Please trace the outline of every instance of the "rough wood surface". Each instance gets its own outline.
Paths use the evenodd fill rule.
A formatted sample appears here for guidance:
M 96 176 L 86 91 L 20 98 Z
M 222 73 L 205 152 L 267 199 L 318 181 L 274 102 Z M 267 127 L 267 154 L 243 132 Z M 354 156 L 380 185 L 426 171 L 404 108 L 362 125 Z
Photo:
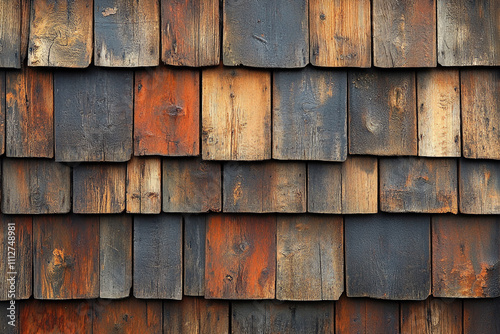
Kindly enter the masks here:
M 203 159 L 210 160 L 263 160 L 271 158 L 271 74 L 266 71 L 239 68 L 235 69 L 220 67 L 207 69 L 202 72 L 202 140 L 203 146 L 202 151 Z
M 100 216 L 99 250 L 100 256 L 100 269 L 99 273 L 100 277 L 100 298 L 125 298 L 129 296 L 132 285 L 132 238 L 133 234 L 132 227 L 132 215 L 112 215 L 110 216 Z
M 276 260 L 276 217 L 265 215 L 219 215 L 208 215 L 206 230 L 205 292 L 205 298 L 212 299 L 274 299 L 275 295 Z
M 219 334 L 229 333 L 229 302 L 225 301 L 209 300 L 193 297 L 184 297 L 182 301 L 173 301 L 165 302 L 163 308 L 164 316 L 163 321 L 165 334 L 192 334 L 215 333 Z
M 186 215 L 184 218 L 184 233 L 183 237 L 184 241 L 184 247 L 183 252 L 184 260 L 183 264 L 184 284 L 184 289 L 183 294 L 190 296 L 204 296 L 205 290 L 205 250 L 206 228 L 206 215 Z
M 280 300 L 295 300 L 299 301 L 324 300 L 338 300 L 344 289 L 343 229 L 343 220 L 341 216 L 323 216 L 302 215 L 298 216 L 279 216 L 277 220 L 277 262 L 276 285 L 276 298 Z
M 417 131 L 416 106 L 415 73 L 411 71 L 400 71 L 367 70 L 348 72 L 348 90 L 349 154 L 388 155 L 417 155 Z
M 78 213 L 120 213 L 125 210 L 126 176 L 126 164 L 82 164 L 73 168 L 73 212 Z
M 66 213 L 70 211 L 71 207 L 71 170 L 68 166 L 46 159 L 11 159 L 5 158 L 3 162 L 2 174 L 3 178 L 2 187 L 2 212 L 9 214 L 41 214 Z
M 163 212 L 187 212 L 191 213 L 212 211 L 217 212 L 221 211 L 221 164 L 216 162 L 206 162 L 198 158 L 191 158 L 187 159 L 163 159 Z
M 436 0 L 373 0 L 373 43 L 374 65 L 378 67 L 434 67 L 437 65 L 436 44 Z
M 162 214 L 160 215 L 137 215 L 134 220 L 134 243 L 133 250 L 134 254 L 133 263 L 134 268 L 133 287 L 134 297 L 144 299 L 174 299 L 178 300 L 182 299 L 182 217 L 179 215 L 170 215 Z
M 198 70 L 182 69 L 174 69 L 163 66 L 159 66 L 152 69 L 141 70 L 135 71 L 134 120 L 134 155 L 152 155 L 183 156 L 198 155 L 200 144 L 199 140 L 200 96 L 200 74 Z
M 446 66 L 476 66 L 485 65 L 496 66 L 500 65 L 500 2 L 493 0 L 480 0 L 476 1 L 460 0 L 448 1 L 450 0 L 437 0 L 438 28 L 438 60 L 441 65 Z
M 62 71 L 54 73 L 55 135 L 55 157 L 57 161 L 128 161 L 132 155 L 133 89 L 133 71 L 113 70 L 94 67 L 83 71 Z
M 90 299 L 99 297 L 99 218 L 95 216 L 67 215 L 48 215 L 33 217 L 34 280 L 34 298 L 39 299 Z
M 361 0 L 357 1 L 343 0 L 309 0 L 309 15 L 310 59 L 312 64 L 316 66 L 339 67 L 371 67 L 371 17 L 370 0 Z
M 32 68 L 26 66 L 20 71 L 7 72 L 6 78 L 6 155 L 10 157 L 27 157 L 50 158 L 54 157 L 54 133 L 53 124 L 54 120 L 53 87 L 53 77 L 52 72 Z
M 461 157 L 461 132 L 460 109 L 460 83 L 458 70 L 454 69 L 430 69 L 432 70 L 417 71 L 418 137 L 419 156 L 442 157 Z
M 127 164 L 126 197 L 126 211 L 129 213 L 160 213 L 161 209 L 161 159 L 156 157 L 133 157 Z
M 0 154 L 4 154 L 5 150 L 5 130 L 6 112 L 6 75 L 5 71 L 1 70 L 0 71 Z
M 2 0 L 0 3 L 0 68 L 21 68 L 21 17 L 22 7 L 21 0 Z
M 474 159 L 500 159 L 500 69 L 496 68 L 489 69 L 469 69 L 461 71 L 461 92 L 462 114 L 463 150 L 464 157 Z
M 271 68 L 290 68 L 303 67 L 309 63 L 308 0 L 299 0 L 291 2 L 286 0 L 266 1 L 236 1 L 224 0 L 223 43 L 223 61 L 226 66 L 244 65 L 245 66 Z
M 94 0 L 94 63 L 98 66 L 123 67 L 155 66 L 159 65 L 160 41 L 160 17 L 158 0 L 143 0 L 139 1 L 129 0 Z
M 412 157 L 404 158 L 399 157 L 397 158 L 388 158 L 380 159 L 380 211 L 394 212 L 458 213 L 458 168 L 456 159 L 422 158 L 416 158 Z
M 381 299 L 404 300 L 425 300 L 431 292 L 430 220 L 430 216 L 425 215 L 379 214 L 366 216 L 345 216 L 345 252 L 346 288 L 348 297 L 368 297 Z
M 467 214 L 500 214 L 500 165 L 494 161 L 490 161 L 484 160 L 480 161 L 476 160 L 460 159 L 460 170 L 459 194 L 460 212 Z
M 347 71 L 329 71 L 308 67 L 302 70 L 275 71 L 273 78 L 273 158 L 284 160 L 310 160 L 343 161 L 347 158 Z
M 494 299 L 465 299 L 463 303 L 463 321 L 464 325 L 463 332 L 464 334 L 487 333 L 500 333 L 500 317 L 498 316 L 500 313 L 500 298 L 496 298 Z
M 1 333 L 6 334 L 19 334 L 20 330 L 19 315 L 22 314 L 21 311 L 22 306 L 17 303 L 13 307 L 10 301 L 0 301 L 0 329 Z M 10 323 L 12 322 L 11 317 L 15 317 L 15 327 Z M 10 313 L 15 311 L 15 315 Z M 7 308 L 11 308 L 10 310 Z
M 458 298 L 475 298 L 500 297 L 500 232 L 499 219 L 492 217 L 454 216 L 434 216 L 432 221 L 433 295 L 437 297 Z
M 401 302 L 401 332 L 410 334 L 431 333 L 439 333 L 462 334 L 462 301 L 458 299 L 440 299 L 431 297 L 424 301 L 412 302 Z
M 30 28 L 31 0 L 21 0 L 21 62 L 24 63 L 24 61 L 27 57 L 28 51 L 29 36 Z
M 308 211 L 316 213 L 342 213 L 346 214 L 365 213 L 377 213 L 378 209 L 378 167 L 377 158 L 369 157 L 350 156 L 345 162 L 333 164 L 329 163 L 308 163 Z
M 297 213 L 306 211 L 306 167 L 305 163 L 299 162 L 282 162 L 271 161 L 267 162 L 247 163 L 227 163 L 224 165 L 223 186 L 223 207 L 225 212 L 244 212 L 263 213 L 268 212 Z
M 196 67 L 218 65 L 220 60 L 219 16 L 219 0 L 184 0 L 182 1 L 161 1 L 162 41 L 162 59 L 165 64 L 183 66 L 191 66 Z
M 92 0 L 75 1 L 73 0 L 37 0 L 32 2 L 31 11 L 30 32 L 28 56 L 28 66 L 46 66 L 80 68 L 88 67 L 92 58 L 93 12 Z

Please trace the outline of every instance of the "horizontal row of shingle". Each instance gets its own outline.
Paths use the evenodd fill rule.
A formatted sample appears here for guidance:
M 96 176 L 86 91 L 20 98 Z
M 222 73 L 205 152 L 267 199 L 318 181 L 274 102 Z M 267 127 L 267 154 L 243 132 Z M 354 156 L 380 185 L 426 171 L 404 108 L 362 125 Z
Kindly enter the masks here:
M 500 298 L 483 300 L 452 300 L 433 298 L 419 302 L 400 302 L 349 298 L 343 297 L 337 302 L 311 302 L 307 303 L 267 301 L 214 301 L 193 297 L 186 297 L 181 301 L 139 300 L 132 298 L 122 300 L 52 301 L 39 301 L 35 300 L 23 301 L 16 304 L 19 317 L 16 321 L 16 329 L 8 325 L 9 318 L 5 316 L 0 317 L 0 329 L 4 334 L 31 333 L 110 333 L 118 332 L 123 333 L 221 334 L 228 333 L 299 333 L 304 334 L 327 333 L 347 334 L 352 333 L 383 333 L 387 334 L 410 333 L 483 334 L 491 334 L 500 332 Z M 8 303 L 4 302 L 0 304 L 1 314 L 8 314 Z
M 82 215 L 18 216 L 2 215 L 0 272 L 5 279 L 0 281 L 0 300 L 10 300 L 11 284 L 15 282 L 15 299 L 26 299 L 33 295 L 37 299 L 125 298 L 132 294 L 138 299 L 182 299 L 183 295 L 202 296 L 208 299 L 270 299 L 308 301 L 321 300 L 337 300 L 346 288 L 347 296 L 397 300 L 423 300 L 430 296 L 452 298 L 481 298 L 500 297 L 500 221 L 498 216 L 470 216 L 387 214 L 349 216 L 331 215 L 253 215 L 221 214 L 199 215 L 162 214 L 158 215 L 135 215 L 133 221 L 131 215 L 92 216 Z
M 439 69 L 414 71 L 388 70 L 364 70 L 350 71 L 313 69 L 268 71 L 218 67 L 201 71 L 196 70 L 176 69 L 162 66 L 152 69 L 135 71 L 129 70 L 113 70 L 98 68 L 55 72 L 26 68 L 20 71 L 0 72 L 0 119 L 0 133 L 6 132 L 6 140 L 0 135 L 0 151 L 10 157 L 54 157 L 59 161 L 127 161 L 133 155 L 193 156 L 201 154 L 205 160 L 263 160 L 267 159 L 344 161 L 348 154 L 459 157 L 463 154 L 466 158 L 500 159 L 500 69 Z
M 27 52 L 29 66 L 88 67 L 94 55 L 94 63 L 99 66 L 133 67 L 158 65 L 160 56 L 165 63 L 173 65 L 194 66 L 218 65 L 220 61 L 220 28 L 222 32 L 222 56 L 224 64 L 282 68 L 303 67 L 310 62 L 316 66 L 349 67 L 370 67 L 372 62 L 378 67 L 435 67 L 438 63 L 445 66 L 500 65 L 500 4 L 495 0 L 468 1 L 424 0 L 359 0 L 313 0 L 245 1 L 225 0 L 219 9 L 219 0 L 162 1 L 104 0 L 62 1 L 42 0 L 32 1 L 30 10 L 29 0 L 16 0 L 0 2 L 2 17 L 2 47 L 0 54 L 0 67 L 19 67 Z M 219 28 L 219 15 L 224 20 Z

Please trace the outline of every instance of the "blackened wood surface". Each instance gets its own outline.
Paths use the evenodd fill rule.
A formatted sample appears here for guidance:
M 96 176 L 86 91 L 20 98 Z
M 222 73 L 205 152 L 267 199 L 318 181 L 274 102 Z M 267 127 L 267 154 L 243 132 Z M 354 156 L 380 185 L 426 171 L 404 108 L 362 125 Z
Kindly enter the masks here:
M 30 32 L 28 56 L 28 66 L 47 66 L 81 68 L 89 66 L 92 57 L 93 11 L 92 0 L 61 0 L 57 1 L 49 0 L 37 0 L 32 2 L 31 11 Z
M 274 299 L 275 295 L 276 260 L 276 217 L 265 215 L 210 215 L 207 220 L 206 233 L 205 291 L 205 298 L 214 299 Z
M 184 297 L 182 301 L 166 301 L 163 305 L 163 315 L 164 333 L 169 334 L 192 334 L 215 333 L 219 334 L 229 333 L 229 316 L 230 310 L 228 301 L 207 300 L 202 298 L 190 297 Z
M 246 334 L 259 333 L 334 333 L 334 306 L 332 302 L 306 302 L 282 303 L 274 301 L 259 301 L 247 302 L 240 301 L 232 303 L 231 325 L 233 333 L 242 333 Z
M 221 211 L 221 164 L 216 162 L 206 162 L 198 158 L 191 158 L 187 159 L 163 159 L 163 212 L 196 212 Z
M 94 0 L 94 63 L 98 66 L 134 67 L 143 66 L 155 66 L 159 65 L 160 31 L 160 17 L 158 0 L 144 0 L 140 1 L 128 0 Z
M 0 53 L 0 68 L 21 68 L 21 17 L 22 7 L 21 0 L 4 0 L 0 2 L 0 46 L 1 44 Z
M 0 70 L 0 154 L 3 154 L 5 151 L 5 135 L 6 107 L 6 75 L 5 71 Z
M 133 157 L 127 164 L 126 197 L 126 211 L 130 213 L 160 213 L 161 209 L 161 159 L 157 157 Z
M 298 216 L 279 216 L 277 220 L 277 257 L 276 298 L 280 300 L 295 300 L 299 301 L 324 300 L 335 300 L 339 298 L 344 289 L 343 223 L 343 218 L 339 216 L 323 216 L 302 215 Z
M 435 67 L 437 63 L 436 46 L 436 0 L 373 0 L 373 43 L 374 65 L 378 67 Z
M 367 70 L 349 72 L 348 79 L 348 107 L 349 113 L 348 117 L 349 127 L 349 153 L 354 154 L 387 155 L 417 155 L 417 131 L 416 108 L 415 73 L 411 71 L 399 71 Z
M 500 164 L 494 161 L 460 159 L 460 170 L 459 194 L 460 212 L 468 214 L 500 214 Z
M 9 214 L 39 214 L 66 213 L 70 211 L 71 207 L 71 171 L 69 167 L 51 160 L 43 159 L 7 159 L 3 159 L 2 181 L 2 212 Z
M 20 322 L 19 316 L 21 313 L 22 304 L 17 302 L 16 301 L 14 307 L 11 303 L 11 301 L 0 301 L 0 329 L 1 333 L 6 334 L 19 334 L 20 326 L 19 322 Z M 14 320 L 14 323 L 11 322 Z
M 193 296 L 204 296 L 205 286 L 205 281 L 204 277 L 205 273 L 205 250 L 206 228 L 206 215 L 186 215 L 184 218 L 184 234 L 183 238 L 184 242 L 184 260 L 183 264 L 184 284 L 184 295 Z
M 30 22 L 31 4 L 31 0 L 21 0 L 21 62 L 25 63 L 24 62 L 27 56 L 28 52 Z
M 91 68 L 84 71 L 60 71 L 55 73 L 54 77 L 55 99 L 55 157 L 57 161 L 128 161 L 132 154 L 133 88 L 133 71 L 111 70 L 100 68 Z
M 309 67 L 302 70 L 275 71 L 273 79 L 273 158 L 284 160 L 311 160 L 344 161 L 347 156 L 347 71 L 327 71 Z
M 500 333 L 500 298 L 496 298 L 494 299 L 465 299 L 463 307 L 464 329 L 463 334 L 487 333 Z
M 272 162 L 244 163 L 227 163 L 224 165 L 223 188 L 223 210 L 226 212 L 253 212 L 257 213 L 268 212 L 284 212 L 297 213 L 306 211 L 306 167 L 305 163 L 299 162 Z
M 199 154 L 200 90 L 200 74 L 198 70 L 182 69 L 173 69 L 162 65 L 151 69 L 140 70 L 135 72 L 134 119 L 134 155 L 143 155 L 190 156 Z
M 441 65 L 446 66 L 457 66 L 500 65 L 500 2 L 493 0 L 479 0 L 475 1 L 461 0 L 437 0 L 438 30 L 438 60 Z
M 134 219 L 134 256 L 133 260 L 134 266 L 133 289 L 135 298 L 148 299 L 174 299 L 178 300 L 182 299 L 182 219 L 181 215 L 170 215 L 163 214 L 150 216 L 144 215 L 137 215 Z
M 26 299 L 30 297 L 32 293 L 32 256 L 33 252 L 32 245 L 32 220 L 31 216 L 16 216 L 0 215 L 0 223 L 2 232 L 0 235 L 0 265 L 0 277 L 4 277 L 0 281 L 0 300 L 19 299 Z
M 238 68 L 233 69 L 220 66 L 215 68 L 207 69 L 202 72 L 202 151 L 203 159 L 210 160 L 263 160 L 271 158 L 271 74 L 267 71 Z
M 125 210 L 126 184 L 126 164 L 82 164 L 73 168 L 73 212 L 78 213 L 120 213 Z
M 457 159 L 406 158 L 399 157 L 397 158 L 386 158 L 380 159 L 380 210 L 388 212 L 410 212 L 443 213 L 449 212 L 454 213 L 458 213 L 458 180 Z
M 6 155 L 10 157 L 35 157 L 52 158 L 54 154 L 54 132 L 53 125 L 54 121 L 53 88 L 53 75 L 50 71 L 34 69 L 26 66 L 20 71 L 7 72 L 6 78 Z
M 312 64 L 316 66 L 341 67 L 371 67 L 371 21 L 370 0 L 364 0 L 354 1 L 346 0 L 309 0 L 309 15 L 310 59 Z
M 430 297 L 426 301 L 401 302 L 401 332 L 413 334 L 422 333 L 439 333 L 462 334 L 462 300 L 458 299 L 442 299 Z
M 226 66 L 244 65 L 253 67 L 290 68 L 303 67 L 309 63 L 308 0 L 301 0 L 290 2 L 286 0 L 266 1 L 244 1 L 224 0 L 223 43 L 223 61 Z
M 34 255 L 34 298 L 39 299 L 84 299 L 97 298 L 99 294 L 99 218 L 95 216 L 69 215 L 48 215 L 33 217 Z
M 184 0 L 182 1 L 161 1 L 162 43 L 162 61 L 169 65 L 190 66 L 198 67 L 203 66 L 219 65 L 220 59 L 219 16 L 219 0 Z
M 131 215 L 118 215 L 104 216 L 100 216 L 99 255 L 100 253 L 100 282 L 99 286 L 100 290 L 100 298 L 125 298 L 129 296 L 132 285 L 132 240 L 133 232 Z
M 424 300 L 429 296 L 431 288 L 430 222 L 430 217 L 426 215 L 380 214 L 364 216 L 345 216 L 345 252 L 347 297 L 366 297 L 397 300 Z
M 467 158 L 471 158 L 500 159 L 500 69 L 496 68 L 489 69 L 469 69 L 461 71 L 461 92 L 462 114 L 463 148 L 463 155 Z
M 499 221 L 496 217 L 466 216 L 434 216 L 432 221 L 433 295 L 437 297 L 462 298 L 475 298 L 500 297 L 500 228 Z

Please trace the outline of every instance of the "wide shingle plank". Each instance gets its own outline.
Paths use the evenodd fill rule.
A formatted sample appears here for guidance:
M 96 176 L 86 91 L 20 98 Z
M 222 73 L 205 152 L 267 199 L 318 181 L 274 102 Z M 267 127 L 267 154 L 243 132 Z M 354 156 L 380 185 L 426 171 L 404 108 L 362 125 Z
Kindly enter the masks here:
M 462 334 L 462 301 L 458 299 L 440 299 L 431 297 L 424 301 L 410 302 L 401 302 L 401 333 L 439 333 Z
M 183 264 L 184 282 L 184 295 L 193 296 L 204 296 L 205 286 L 205 256 L 206 224 L 206 215 L 186 215 L 184 218 L 184 260 Z
M 22 7 L 21 0 L 2 0 L 0 4 L 0 68 L 21 68 L 21 17 Z
M 133 157 L 127 164 L 126 197 L 126 211 L 129 213 L 160 213 L 161 209 L 161 159 L 156 157 Z
M 460 171 L 459 194 L 460 212 L 467 214 L 500 214 L 500 165 L 494 161 L 482 160 L 483 161 L 476 160 L 460 159 Z

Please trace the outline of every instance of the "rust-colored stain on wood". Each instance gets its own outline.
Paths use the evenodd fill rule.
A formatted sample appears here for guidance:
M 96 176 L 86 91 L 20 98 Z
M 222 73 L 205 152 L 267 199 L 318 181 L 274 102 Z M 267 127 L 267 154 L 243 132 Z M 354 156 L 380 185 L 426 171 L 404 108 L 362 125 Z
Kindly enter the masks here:
M 500 214 L 500 166 L 496 161 L 488 160 L 478 160 L 460 159 L 460 173 L 459 191 L 460 201 L 460 212 L 466 214 Z

